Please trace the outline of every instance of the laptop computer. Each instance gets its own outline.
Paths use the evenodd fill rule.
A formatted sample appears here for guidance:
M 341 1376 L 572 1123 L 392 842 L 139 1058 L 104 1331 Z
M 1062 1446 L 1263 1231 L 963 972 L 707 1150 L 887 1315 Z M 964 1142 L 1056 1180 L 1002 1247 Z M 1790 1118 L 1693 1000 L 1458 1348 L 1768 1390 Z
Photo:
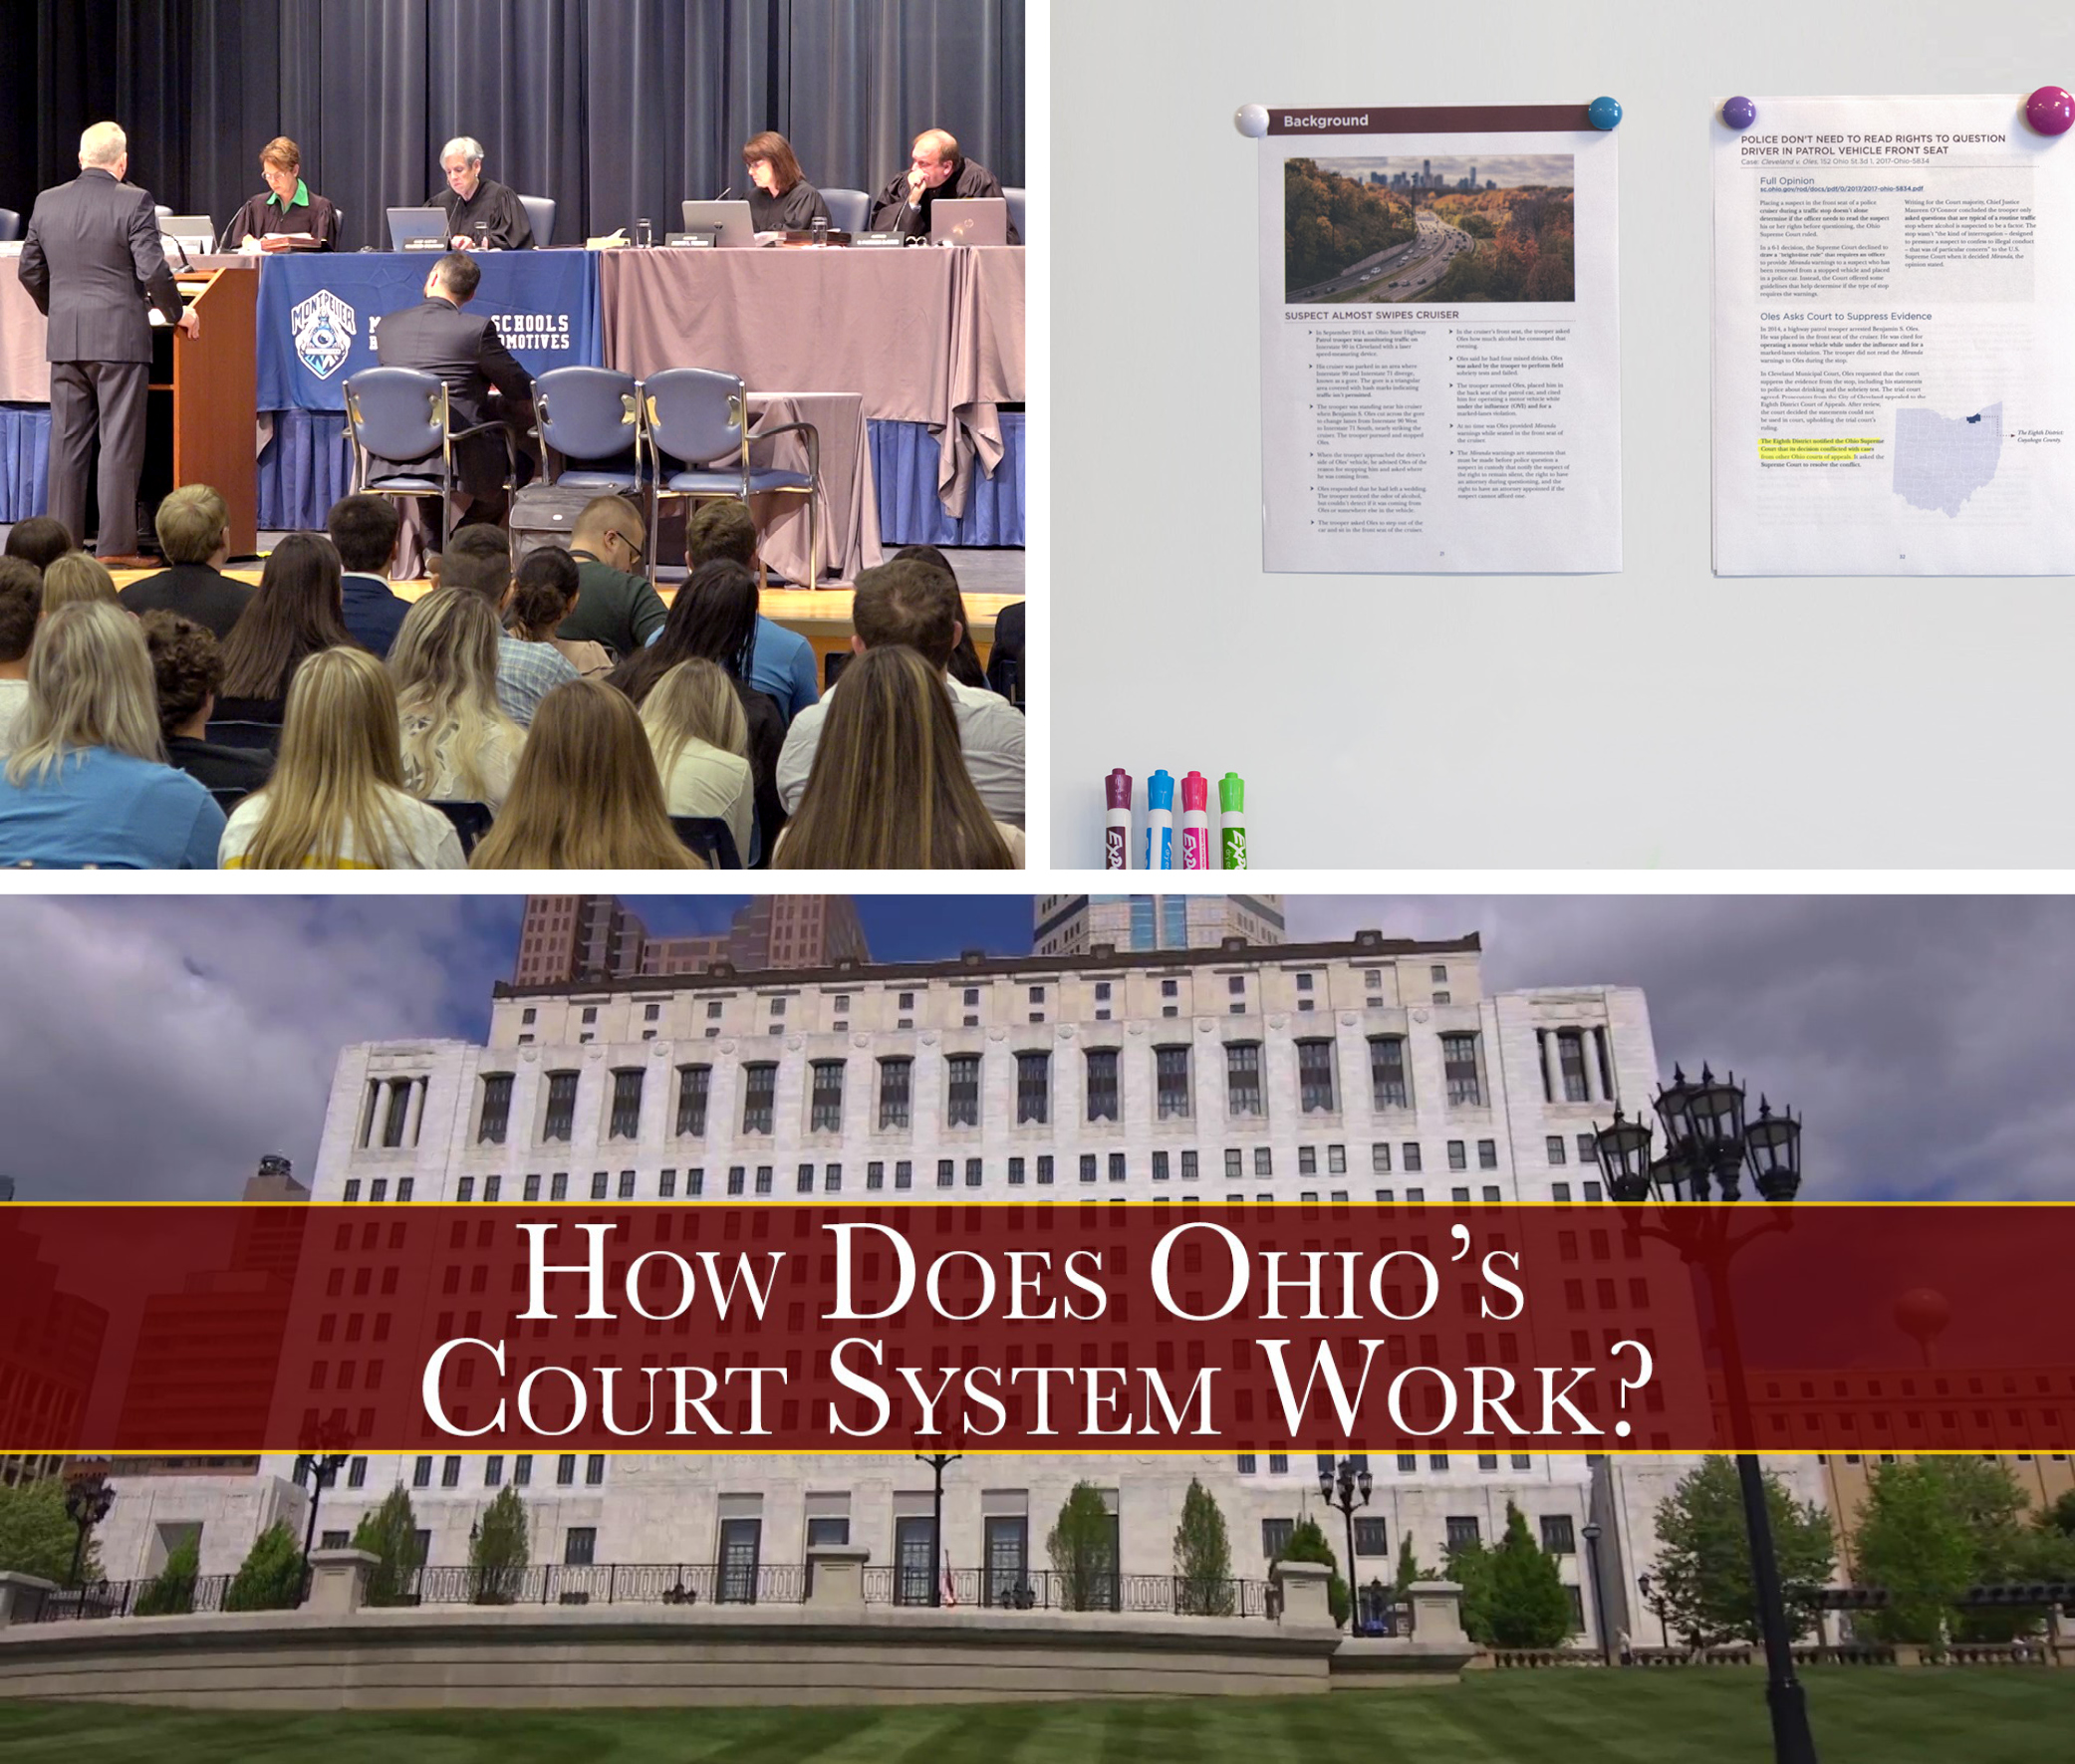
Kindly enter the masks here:
M 749 205 L 746 200 L 685 200 L 681 203 L 682 227 L 685 232 L 710 232 L 715 234 L 715 244 L 722 247 L 750 247 L 757 242 Z
M 980 198 L 976 199 L 939 199 L 932 202 L 930 236 L 932 243 L 980 246 L 1003 246 L 1007 245 L 1008 207 L 1006 198 Z
M 427 249 L 427 244 L 444 246 L 449 236 L 447 211 L 436 207 L 389 207 L 387 213 L 392 250 Z
M 171 239 L 189 257 L 210 254 L 215 248 L 215 234 L 212 217 L 206 215 L 162 216 L 157 220 L 161 241 Z

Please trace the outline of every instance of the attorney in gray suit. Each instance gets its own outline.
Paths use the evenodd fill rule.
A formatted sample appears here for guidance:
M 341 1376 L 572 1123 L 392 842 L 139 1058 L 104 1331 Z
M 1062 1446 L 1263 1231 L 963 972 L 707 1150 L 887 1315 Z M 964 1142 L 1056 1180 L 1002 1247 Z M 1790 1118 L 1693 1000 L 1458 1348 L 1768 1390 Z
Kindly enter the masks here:
M 145 438 L 146 393 L 152 351 L 147 302 L 191 338 L 199 337 L 199 314 L 187 310 L 162 252 L 154 205 L 150 193 L 122 182 L 128 168 L 127 135 L 114 122 L 91 126 L 81 137 L 79 178 L 38 194 L 19 261 L 19 280 L 48 320 L 47 356 L 52 368 L 48 513 L 77 535 L 84 535 L 89 462 L 98 426 L 100 441 L 98 553 L 105 562 L 131 561 L 136 551 L 136 496 Z

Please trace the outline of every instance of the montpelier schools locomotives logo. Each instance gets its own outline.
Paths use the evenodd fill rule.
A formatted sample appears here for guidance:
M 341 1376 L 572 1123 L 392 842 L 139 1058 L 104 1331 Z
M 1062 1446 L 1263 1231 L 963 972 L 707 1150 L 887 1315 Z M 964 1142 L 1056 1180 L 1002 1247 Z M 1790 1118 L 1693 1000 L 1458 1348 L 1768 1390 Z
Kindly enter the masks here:
M 306 368 L 320 378 L 330 378 L 347 361 L 357 329 L 357 317 L 353 308 L 329 290 L 321 290 L 293 307 L 290 315 L 296 355 Z

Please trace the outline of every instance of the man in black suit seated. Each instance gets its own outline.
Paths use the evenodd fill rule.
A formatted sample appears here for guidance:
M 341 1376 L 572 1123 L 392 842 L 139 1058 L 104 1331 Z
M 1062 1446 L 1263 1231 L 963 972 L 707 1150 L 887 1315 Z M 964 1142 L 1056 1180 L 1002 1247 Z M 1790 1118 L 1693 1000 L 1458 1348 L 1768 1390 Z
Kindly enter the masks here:
M 253 588 L 221 573 L 228 557 L 227 507 L 221 494 L 207 485 L 188 485 L 174 489 L 159 503 L 154 522 L 160 547 L 170 568 L 133 583 L 120 593 L 119 602 L 136 616 L 159 610 L 180 614 L 206 628 L 218 639 L 227 636 L 253 595 Z
M 893 231 L 908 237 L 929 238 L 932 206 L 936 198 L 969 200 L 1004 197 L 999 179 L 983 165 L 963 158 L 956 139 L 942 128 L 926 129 L 912 141 L 909 167 L 890 180 L 874 201 L 869 229 L 876 232 Z M 1012 222 L 1007 231 L 1008 244 L 1020 244 L 1020 238 Z
M 132 567 L 152 561 L 136 557 L 136 496 L 145 438 L 146 391 L 153 351 L 145 301 L 192 340 L 199 335 L 199 315 L 185 306 L 164 256 L 151 194 L 123 182 L 128 166 L 127 137 L 120 126 L 108 121 L 91 126 L 81 136 L 79 178 L 38 194 L 19 260 L 19 280 L 48 320 L 46 354 L 52 368 L 48 513 L 84 539 L 88 467 L 98 426 L 100 438 L 98 555 L 106 565 Z
M 217 640 L 203 626 L 169 611 L 154 611 L 143 616 L 142 624 L 157 690 L 159 722 L 170 764 L 194 777 L 207 788 L 249 794 L 266 783 L 274 758 L 272 752 L 208 742 L 205 733 L 225 672 Z
M 382 366 L 415 369 L 436 374 L 448 388 L 451 431 L 500 420 L 519 437 L 531 421 L 531 378 L 509 353 L 489 319 L 469 316 L 462 310 L 480 285 L 480 269 L 468 255 L 456 252 L 439 257 L 428 276 L 421 305 L 382 317 L 377 332 L 377 353 Z M 468 505 L 457 525 L 503 523 L 508 505 L 505 477 L 508 461 L 504 444 L 495 433 L 481 433 L 456 442 L 453 449 L 457 480 Z M 489 403 L 492 387 L 504 395 L 501 408 Z

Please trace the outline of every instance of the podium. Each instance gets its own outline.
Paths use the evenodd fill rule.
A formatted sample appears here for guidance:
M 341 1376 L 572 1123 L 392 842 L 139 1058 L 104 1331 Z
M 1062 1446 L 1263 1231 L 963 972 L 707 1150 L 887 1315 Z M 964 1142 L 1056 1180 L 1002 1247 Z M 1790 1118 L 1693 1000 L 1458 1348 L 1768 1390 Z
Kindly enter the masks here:
M 200 314 L 201 337 L 192 341 L 167 327 L 153 326 L 153 359 L 148 388 L 145 455 L 139 486 L 140 500 L 148 512 L 175 486 L 205 483 L 222 494 L 228 511 L 227 539 L 232 556 L 249 556 L 257 550 L 257 470 L 255 314 L 258 274 L 244 262 L 236 267 L 199 269 L 176 277 L 186 303 Z

